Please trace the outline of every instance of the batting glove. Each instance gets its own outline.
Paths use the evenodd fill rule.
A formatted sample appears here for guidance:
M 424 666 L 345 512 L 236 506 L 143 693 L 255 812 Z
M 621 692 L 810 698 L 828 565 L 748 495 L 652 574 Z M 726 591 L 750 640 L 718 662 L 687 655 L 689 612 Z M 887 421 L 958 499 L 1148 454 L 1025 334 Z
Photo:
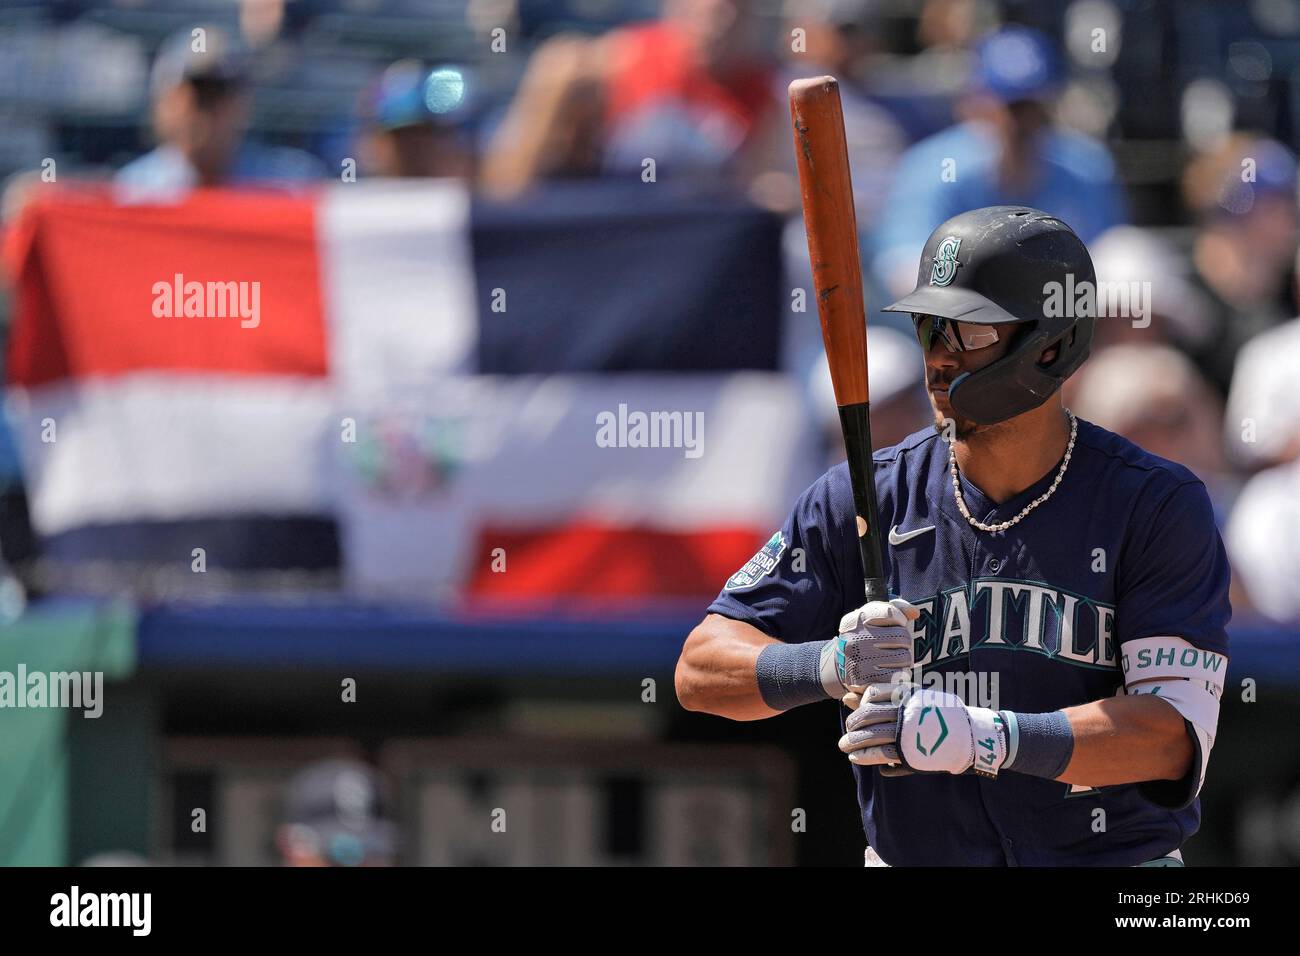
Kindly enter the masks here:
M 859 695 L 869 687 L 890 684 L 897 679 L 904 678 L 913 665 L 913 636 L 908 622 L 918 619 L 920 611 L 905 600 L 897 598 L 887 602 L 870 602 L 844 616 L 840 623 L 838 635 L 823 647 L 820 660 L 822 683 L 828 695 L 835 699 L 844 699 L 848 694 Z
M 861 704 L 846 720 L 846 732 L 838 744 L 853 763 L 866 766 L 881 766 L 883 775 L 894 776 L 912 772 L 962 774 L 968 771 L 994 779 L 1008 755 L 1008 737 L 1004 718 L 999 711 L 966 705 L 958 696 L 946 692 L 905 684 L 896 686 L 888 696 L 882 690 L 866 694 Z

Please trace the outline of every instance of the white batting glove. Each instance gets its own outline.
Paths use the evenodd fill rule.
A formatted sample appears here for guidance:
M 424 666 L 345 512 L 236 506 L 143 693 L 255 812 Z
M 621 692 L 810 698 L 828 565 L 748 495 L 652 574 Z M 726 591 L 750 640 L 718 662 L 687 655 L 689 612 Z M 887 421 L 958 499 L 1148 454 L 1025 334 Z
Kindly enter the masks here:
M 870 602 L 844 616 L 840 623 L 838 636 L 824 646 L 821 656 L 821 671 L 823 687 L 833 699 L 843 699 L 849 694 L 859 695 L 870 686 L 889 685 L 899 673 L 905 675 L 913 667 L 913 636 L 908 622 L 918 619 L 920 611 L 904 599 L 897 598 L 887 602 Z
M 898 685 L 890 696 L 872 692 L 846 720 L 846 732 L 838 744 L 853 764 L 881 766 L 885 775 L 915 772 L 962 774 L 968 771 L 995 779 L 1008 754 L 1008 739 L 1004 719 L 997 710 L 967 706 L 958 696 L 949 693 L 908 684 Z

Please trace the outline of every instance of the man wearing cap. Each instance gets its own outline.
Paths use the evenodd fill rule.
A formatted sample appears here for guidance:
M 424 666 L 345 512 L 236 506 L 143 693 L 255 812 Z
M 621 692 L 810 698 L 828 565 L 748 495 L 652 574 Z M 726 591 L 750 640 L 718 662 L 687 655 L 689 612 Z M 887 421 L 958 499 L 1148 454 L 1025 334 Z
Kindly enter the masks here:
M 400 178 L 452 178 L 471 182 L 475 173 L 476 156 L 472 130 L 476 93 L 473 75 L 465 65 L 443 64 L 429 68 L 414 60 L 401 60 L 388 67 L 369 92 L 362 111 L 365 128 L 362 150 L 365 171 L 372 176 Z
M 1182 865 L 1181 844 L 1199 827 L 1199 794 L 1214 739 L 1226 675 L 1229 569 L 1205 486 L 1192 472 L 1076 416 L 1061 403 L 1060 386 L 1088 357 L 1095 315 L 1084 296 L 1064 311 L 1053 304 L 1053 288 L 1095 286 L 1092 263 L 1081 239 L 1060 219 L 1026 206 L 973 209 L 940 224 L 925 243 L 915 288 L 888 309 L 910 316 L 921 346 L 934 425 L 873 454 L 880 531 L 888 530 L 884 564 L 891 600 L 865 603 L 858 518 L 847 463 L 834 466 L 799 498 L 786 522 L 726 584 L 686 641 L 675 674 L 682 706 L 738 720 L 770 718 L 794 707 L 839 700 L 839 747 L 852 765 L 871 865 L 1093 866 Z
M 1009 27 L 981 39 L 974 50 L 972 77 L 957 113 L 963 122 L 913 145 L 898 162 L 898 172 L 884 206 L 876 239 L 875 271 L 896 296 L 909 288 L 917 257 L 933 225 L 969 209 L 1002 204 L 1024 205 L 1042 209 L 1069 222 L 1086 243 L 1125 218 L 1124 204 L 1106 148 L 1089 137 L 1055 126 L 1050 112 L 1062 79 L 1056 48 L 1046 36 L 1029 28 Z
M 1278 141 L 1247 134 L 1233 134 L 1216 149 L 1196 157 L 1185 172 L 1183 187 L 1187 206 L 1197 214 L 1198 222 L 1191 250 L 1191 283 L 1209 305 L 1209 334 L 1191 350 L 1192 357 L 1224 394 L 1239 385 L 1233 367 L 1239 353 L 1259 336 L 1300 313 L 1300 292 L 1296 264 L 1300 217 L 1297 208 L 1297 164 L 1293 152 Z M 1257 448 L 1234 440 L 1234 452 L 1244 454 L 1243 464 L 1260 465 L 1247 459 Z M 1273 356 L 1268 361 L 1289 380 L 1292 367 Z
M 159 146 L 120 169 L 114 180 L 120 202 L 175 201 L 195 187 L 240 184 L 290 186 L 323 177 L 325 167 L 310 154 L 291 148 L 266 146 L 245 138 L 251 110 L 248 55 L 243 46 L 216 27 L 200 27 L 178 34 L 162 44 L 151 75 L 152 123 Z

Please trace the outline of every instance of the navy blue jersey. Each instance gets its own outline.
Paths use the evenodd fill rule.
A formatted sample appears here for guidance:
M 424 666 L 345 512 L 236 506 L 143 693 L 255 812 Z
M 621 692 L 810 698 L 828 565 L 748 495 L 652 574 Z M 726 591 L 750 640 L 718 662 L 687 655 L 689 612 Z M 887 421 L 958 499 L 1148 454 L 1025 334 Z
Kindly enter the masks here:
M 889 590 L 922 610 L 913 626 L 915 656 L 926 682 L 975 677 L 968 690 L 995 696 L 991 703 L 961 693 L 970 704 L 1037 714 L 1112 696 L 1124 685 L 1118 659 L 1121 644 L 1144 637 L 1175 636 L 1205 650 L 1227 655 L 1229 567 L 1205 487 L 1187 468 L 1152 455 L 1119 436 L 1079 419 L 1076 444 L 1066 476 L 1049 500 L 1005 532 L 980 532 L 963 518 L 954 499 L 946 443 L 930 428 L 873 456 L 881 527 L 899 543 L 886 545 Z M 883 860 L 894 865 L 1137 865 L 1177 849 L 1200 825 L 1194 769 L 1186 779 L 1090 789 L 1007 771 L 992 780 L 970 775 L 880 776 L 877 769 L 853 766 L 866 836 Z M 847 463 L 821 476 L 800 498 L 782 529 L 730 581 L 708 610 L 748 623 L 787 643 L 833 637 L 843 614 L 864 604 L 863 577 Z M 972 516 L 988 524 L 1008 520 L 1051 486 L 1056 467 L 1040 481 L 998 506 L 962 476 L 962 494 Z M 1105 808 L 1104 832 L 1094 831 L 1097 807 Z M 836 746 L 829 732 L 822 746 Z

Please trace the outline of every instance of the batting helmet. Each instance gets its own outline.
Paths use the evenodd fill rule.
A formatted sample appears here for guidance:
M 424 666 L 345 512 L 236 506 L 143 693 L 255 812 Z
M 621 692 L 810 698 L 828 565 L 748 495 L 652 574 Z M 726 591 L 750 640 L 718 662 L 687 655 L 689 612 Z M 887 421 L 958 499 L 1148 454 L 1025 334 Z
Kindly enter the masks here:
M 949 401 L 957 414 L 982 424 L 998 423 L 1042 405 L 1088 357 L 1096 313 L 1095 272 L 1085 244 L 1066 223 L 1039 210 L 1020 206 L 993 206 L 965 212 L 944 222 L 931 234 L 924 248 L 915 290 L 884 310 L 984 324 L 1014 326 L 1014 336 L 1006 353 L 982 369 L 957 376 L 949 386 Z M 1056 355 L 1044 363 L 1042 353 L 1054 345 L 1059 347 Z

